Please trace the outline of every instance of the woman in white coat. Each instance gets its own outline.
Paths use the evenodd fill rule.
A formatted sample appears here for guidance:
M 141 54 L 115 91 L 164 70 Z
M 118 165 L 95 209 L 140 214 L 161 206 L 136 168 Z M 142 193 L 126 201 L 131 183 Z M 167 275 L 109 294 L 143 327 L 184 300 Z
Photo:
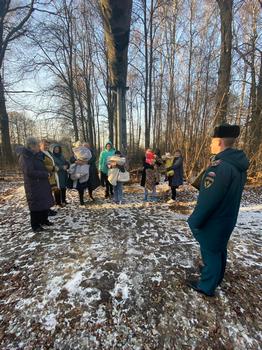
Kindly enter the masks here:
M 110 157 L 108 160 L 108 166 L 109 170 L 108 175 L 108 180 L 113 187 L 114 191 L 114 202 L 118 204 L 121 204 L 123 200 L 123 182 L 125 182 L 125 180 L 121 178 L 121 174 L 127 174 L 126 169 L 125 171 L 126 158 L 122 156 L 120 151 L 116 151 L 114 156 Z

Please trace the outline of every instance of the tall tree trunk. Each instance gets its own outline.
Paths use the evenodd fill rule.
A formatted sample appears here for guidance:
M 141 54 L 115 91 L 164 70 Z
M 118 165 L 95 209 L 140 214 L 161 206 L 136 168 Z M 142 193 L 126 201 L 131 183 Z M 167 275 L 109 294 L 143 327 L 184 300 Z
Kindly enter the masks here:
M 92 104 L 92 98 L 90 84 L 90 80 L 87 78 L 85 78 L 86 96 L 87 113 L 88 127 L 89 129 L 88 131 L 89 141 L 93 147 L 94 143 L 94 139 L 93 124 L 93 116 L 91 104 Z
M 245 96 L 246 86 L 247 68 L 248 68 L 247 64 L 245 64 L 243 78 L 241 91 L 240 100 L 239 108 L 238 113 L 236 117 L 236 124 L 240 125 L 241 121 L 241 118 L 243 111 L 244 100 Z
M 145 67 L 145 72 L 144 93 L 144 100 L 145 130 L 145 148 L 149 148 L 150 144 L 150 133 L 148 113 L 148 97 L 149 79 L 149 75 L 148 60 L 149 62 L 148 55 L 148 40 L 147 19 L 147 6 L 146 0 L 143 0 L 143 12 L 144 38 L 144 47 Z
M 190 35 L 189 50 L 189 56 L 188 71 L 187 78 L 186 93 L 187 91 L 186 97 L 186 101 L 184 119 L 183 138 L 182 145 L 183 143 L 183 148 L 187 150 L 188 142 L 188 140 L 186 136 L 187 132 L 187 128 L 189 127 L 189 123 L 188 112 L 190 103 L 191 89 L 191 75 L 192 65 L 193 45 L 193 34 L 194 36 L 193 30 L 193 26 L 194 6 L 194 0 L 192 0 L 190 6 L 190 18 L 189 31 Z M 185 157 L 187 157 L 187 152 L 185 152 Z
M 4 164 L 10 165 L 13 164 L 13 157 L 10 138 L 9 127 L 9 120 L 7 112 L 6 107 L 3 82 L 1 74 L 0 75 L 0 127 L 1 133 L 2 153 L 2 157 Z
M 252 108 L 250 124 L 250 154 L 255 157 L 257 153 L 261 144 L 262 132 L 262 53 L 261 51 L 260 63 L 259 80 L 257 86 L 256 85 L 255 97 L 253 95 L 251 98 L 252 102 L 254 98 L 255 98 L 255 103 L 251 102 Z
M 149 138 L 148 143 L 149 143 L 148 148 L 150 145 L 150 141 L 151 143 L 150 136 L 151 132 L 152 116 L 152 88 L 153 63 L 153 40 L 154 42 L 153 33 L 153 28 L 154 4 L 153 0 L 151 0 L 150 12 L 149 27 L 149 44 L 150 42 L 149 49 L 149 61 L 148 82 L 148 130 L 149 128 L 148 137 Z
M 117 90 L 117 100 L 115 105 L 113 106 L 118 108 L 118 113 L 112 114 L 119 118 L 114 125 L 118 125 L 118 144 L 121 151 L 126 151 L 124 150 L 126 143 L 126 118 L 125 95 L 127 75 L 127 70 L 128 60 L 127 58 L 129 39 L 131 18 L 132 0 L 100 0 L 100 7 L 104 25 L 105 39 L 107 49 L 108 57 L 109 77 L 110 87 Z
M 228 104 L 229 97 L 230 79 L 231 72 L 232 50 L 232 10 L 233 0 L 217 0 L 218 5 L 220 10 L 221 28 L 221 44 L 220 61 L 220 65 L 218 75 L 218 83 L 216 97 L 215 115 L 214 122 L 215 125 L 225 122 L 227 118 L 226 119 Z
M 74 131 L 74 135 L 75 141 L 79 140 L 79 132 L 77 123 L 76 110 L 75 101 L 75 97 L 73 89 L 73 87 L 70 92 L 70 99 L 72 111 L 72 122 Z

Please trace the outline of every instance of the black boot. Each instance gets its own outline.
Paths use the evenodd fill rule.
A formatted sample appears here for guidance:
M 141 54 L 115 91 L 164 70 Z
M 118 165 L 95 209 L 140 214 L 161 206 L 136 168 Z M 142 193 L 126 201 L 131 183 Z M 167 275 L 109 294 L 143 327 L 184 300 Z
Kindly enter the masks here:
M 80 205 L 84 205 L 84 190 L 79 190 L 79 195 Z
M 95 200 L 92 193 L 92 190 L 87 191 L 89 192 L 89 196 L 92 201 L 94 201 Z
M 45 231 L 43 230 L 45 229 L 41 226 L 37 226 L 39 227 L 32 228 L 33 232 L 38 233 Z
M 198 282 L 193 280 L 188 280 L 186 284 L 187 284 L 188 287 L 194 290 L 199 293 L 209 297 L 214 297 L 215 295 L 214 293 L 210 294 L 205 292 L 201 289 L 198 286 Z
M 48 216 L 56 216 L 57 215 L 57 211 L 50 209 L 49 208 Z
M 47 220 L 47 221 L 42 224 L 44 226 L 52 226 L 55 224 L 51 222 Z

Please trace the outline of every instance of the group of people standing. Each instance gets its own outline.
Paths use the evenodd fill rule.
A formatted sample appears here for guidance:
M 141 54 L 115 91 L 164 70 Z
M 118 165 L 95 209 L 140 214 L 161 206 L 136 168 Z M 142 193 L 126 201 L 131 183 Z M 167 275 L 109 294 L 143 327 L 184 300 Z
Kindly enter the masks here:
M 240 128 L 236 125 L 223 124 L 215 128 L 211 144 L 211 152 L 213 156 L 211 163 L 201 176 L 198 201 L 194 211 L 188 220 L 189 226 L 194 236 L 199 243 L 203 262 L 200 279 L 187 281 L 188 286 L 198 292 L 208 296 L 213 296 L 216 288 L 220 285 L 224 277 L 227 260 L 227 245 L 237 220 L 241 197 L 246 180 L 249 163 L 247 158 L 243 151 L 234 149 L 234 144 L 240 133 Z M 84 205 L 84 191 L 88 190 L 90 198 L 94 200 L 92 191 L 102 184 L 105 188 L 105 198 L 113 197 L 116 203 L 121 204 L 123 199 L 123 183 L 129 181 L 129 173 L 126 168 L 126 158 L 113 148 L 112 142 L 108 142 L 100 155 L 99 163 L 100 179 L 96 165 L 96 158 L 95 153 L 88 143 L 77 143 L 73 145 L 73 155 L 68 162 L 63 155 L 61 146 L 57 144 L 50 145 L 47 140 L 43 140 L 39 143 L 35 138 L 29 138 L 26 146 L 19 150 L 19 162 L 24 175 L 24 183 L 26 195 L 30 211 L 32 229 L 36 232 L 42 231 L 44 226 L 54 225 L 48 220 L 48 216 L 57 214 L 50 208 L 55 204 L 62 207 L 66 205 L 66 188 L 75 188 L 79 193 L 80 204 Z M 150 200 L 156 201 L 156 186 L 160 183 L 160 173 L 165 174 L 171 190 L 173 202 L 176 198 L 176 189 L 183 184 L 183 158 L 180 150 L 175 151 L 174 156 L 168 153 L 161 157 L 159 150 L 147 149 L 143 161 L 143 170 L 141 184 L 144 188 L 144 201 Z
M 116 204 L 121 204 L 123 201 L 123 183 L 128 182 L 130 178 L 130 174 L 127 170 L 126 158 L 118 151 L 113 146 L 112 142 L 107 142 L 103 151 L 101 152 L 99 160 L 99 173 L 96 164 L 96 155 L 89 143 L 85 143 L 77 142 L 73 144 L 72 151 L 73 155 L 67 160 L 64 155 L 60 144 L 54 143 L 52 144 L 46 139 L 39 141 L 32 137 L 27 140 L 26 146 L 18 150 L 20 165 L 24 174 L 25 186 L 25 190 L 30 210 L 32 228 L 35 232 L 39 232 L 43 230 L 43 226 L 50 226 L 53 224 L 48 219 L 49 216 L 55 216 L 58 211 L 51 209 L 55 205 L 62 208 L 67 205 L 67 189 L 74 189 L 78 191 L 80 204 L 81 206 L 85 205 L 84 196 L 85 192 L 87 191 L 91 200 L 94 201 L 93 191 L 102 185 L 105 189 L 105 199 L 112 198 Z M 161 157 L 159 149 L 155 152 L 151 149 L 147 149 L 143 161 L 143 168 L 141 184 L 144 188 L 144 201 L 148 200 L 157 201 L 156 188 L 160 181 L 160 174 L 165 173 L 167 179 L 172 190 L 172 201 L 176 200 L 176 190 L 183 182 L 183 161 L 181 153 L 178 149 L 173 157 L 168 153 Z
M 84 195 L 87 190 L 91 200 L 94 202 L 93 191 L 101 185 L 105 188 L 105 198 L 113 197 L 116 203 L 121 204 L 123 199 L 123 183 L 129 181 L 129 174 L 125 168 L 126 160 L 119 151 L 115 150 L 111 142 L 107 143 L 104 150 L 101 152 L 99 161 L 100 179 L 96 163 L 96 155 L 89 143 L 85 143 L 77 142 L 73 144 L 72 152 L 73 156 L 68 160 L 64 157 L 61 145 L 57 144 L 52 144 L 46 139 L 39 141 L 35 138 L 29 137 L 26 145 L 18 150 L 19 163 L 24 175 L 24 184 L 26 196 L 30 211 L 31 222 L 31 226 L 34 232 L 40 232 L 44 230 L 44 226 L 51 226 L 54 224 L 48 220 L 48 216 L 55 216 L 58 211 L 51 209 L 55 205 L 62 208 L 68 204 L 66 197 L 67 189 L 73 189 L 78 190 L 80 205 L 85 206 Z
M 177 188 L 183 184 L 183 159 L 182 154 L 180 150 L 176 150 L 173 156 L 169 153 L 164 154 L 166 155 L 161 156 L 159 148 L 155 152 L 151 149 L 147 149 L 145 155 L 143 159 L 143 169 L 141 181 L 141 184 L 144 188 L 144 201 L 157 201 L 158 199 L 156 193 L 156 187 L 160 182 L 160 177 L 163 173 L 171 189 L 171 198 L 169 203 L 175 202 L 177 193 L 176 192 Z M 148 197 L 151 192 L 151 198 Z

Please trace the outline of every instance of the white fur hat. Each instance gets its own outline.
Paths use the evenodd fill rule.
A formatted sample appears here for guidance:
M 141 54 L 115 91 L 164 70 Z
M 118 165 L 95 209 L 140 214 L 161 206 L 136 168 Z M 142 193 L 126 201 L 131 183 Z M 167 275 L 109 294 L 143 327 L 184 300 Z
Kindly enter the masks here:
M 166 153 L 165 154 L 162 158 L 165 159 L 171 159 L 174 157 L 168 152 Z
M 76 148 L 81 146 L 82 144 L 79 140 L 73 143 L 73 147 L 77 147 Z

